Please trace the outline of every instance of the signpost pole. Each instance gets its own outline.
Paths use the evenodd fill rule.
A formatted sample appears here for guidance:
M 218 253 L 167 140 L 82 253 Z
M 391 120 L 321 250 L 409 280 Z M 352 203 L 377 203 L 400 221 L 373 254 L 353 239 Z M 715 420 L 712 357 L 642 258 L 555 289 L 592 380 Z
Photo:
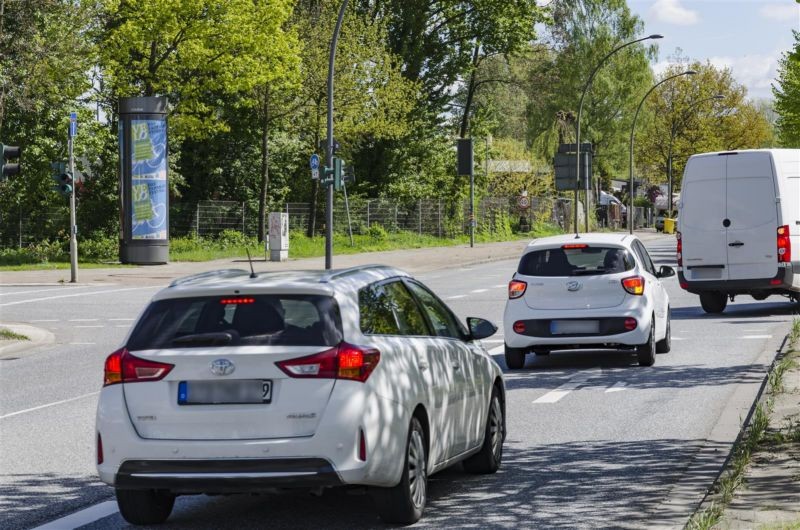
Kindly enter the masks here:
M 75 180 L 73 148 L 73 140 L 77 130 L 77 113 L 73 111 L 70 115 L 70 120 L 68 136 L 68 160 L 69 172 L 73 179 L 73 186 L 70 195 L 70 260 L 71 278 L 70 283 L 77 283 L 78 279 L 78 261 L 76 211 L 76 193 L 77 181 Z

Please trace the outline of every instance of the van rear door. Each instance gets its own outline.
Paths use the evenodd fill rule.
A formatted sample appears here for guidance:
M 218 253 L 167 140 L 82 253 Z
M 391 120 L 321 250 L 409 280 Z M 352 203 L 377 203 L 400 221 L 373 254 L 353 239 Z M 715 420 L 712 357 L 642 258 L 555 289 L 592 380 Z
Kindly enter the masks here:
M 684 277 L 689 281 L 717 280 L 728 280 L 726 229 L 723 224 L 726 214 L 726 161 L 728 157 L 714 155 L 692 156 L 688 162 L 685 170 L 680 213 L 681 233 L 683 248 Z
M 778 224 L 778 206 L 771 155 L 767 152 L 741 152 L 718 158 L 727 159 L 727 217 L 729 224 L 726 237 L 729 275 L 729 280 L 741 280 L 774 277 L 777 273 L 777 258 L 776 235 Z

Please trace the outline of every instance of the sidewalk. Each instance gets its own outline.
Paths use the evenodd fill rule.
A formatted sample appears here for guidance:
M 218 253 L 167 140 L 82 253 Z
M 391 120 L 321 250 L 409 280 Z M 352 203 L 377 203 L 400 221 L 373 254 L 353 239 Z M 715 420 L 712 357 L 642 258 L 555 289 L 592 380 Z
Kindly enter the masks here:
M 367 264 L 381 264 L 393 266 L 414 274 L 465 265 L 518 258 L 529 241 L 524 239 L 504 242 L 477 244 L 472 249 L 467 245 L 398 250 L 355 254 L 337 255 L 334 247 L 333 268 L 345 268 Z M 141 266 L 128 268 L 88 269 L 79 269 L 78 276 L 79 284 L 87 285 L 120 284 L 154 285 L 165 284 L 178 277 L 219 269 L 232 268 L 250 269 L 246 257 L 232 259 L 228 258 L 204 262 L 174 262 L 164 265 Z M 69 284 L 70 269 L 45 270 L 0 272 L 0 286 L 43 284 Z M 253 259 L 255 273 L 288 270 L 311 270 L 324 268 L 324 257 L 313 258 L 291 259 L 285 262 L 268 262 L 261 258 Z M 649 230 L 636 233 L 644 241 L 666 237 Z

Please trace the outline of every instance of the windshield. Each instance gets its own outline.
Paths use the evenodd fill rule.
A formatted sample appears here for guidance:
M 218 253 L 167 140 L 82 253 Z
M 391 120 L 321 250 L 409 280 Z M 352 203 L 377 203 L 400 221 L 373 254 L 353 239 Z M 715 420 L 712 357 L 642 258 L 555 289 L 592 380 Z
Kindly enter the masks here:
M 341 328 L 338 307 L 332 297 L 313 295 L 238 295 L 224 297 L 218 296 L 160 300 L 151 304 L 134 330 L 127 346 L 132 351 L 148 349 L 181 348 L 235 345 L 332 346 L 341 342 Z
M 633 258 L 628 251 L 622 248 L 593 246 L 584 246 L 580 248 L 552 248 L 529 252 L 522 257 L 518 269 L 519 274 L 530 276 L 542 276 L 547 277 L 612 274 L 628 271 L 634 268 L 635 263 Z

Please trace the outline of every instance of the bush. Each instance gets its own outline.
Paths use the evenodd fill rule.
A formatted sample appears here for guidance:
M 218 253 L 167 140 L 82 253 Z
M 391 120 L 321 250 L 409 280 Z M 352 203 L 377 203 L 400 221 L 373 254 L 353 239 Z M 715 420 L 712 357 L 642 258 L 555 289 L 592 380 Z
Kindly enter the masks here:
M 218 234 L 214 241 L 217 247 L 224 249 L 240 248 L 248 246 L 252 246 L 257 244 L 254 238 L 249 237 L 237 230 L 225 229 Z
M 117 261 L 119 257 L 119 242 L 117 238 L 96 236 L 89 239 L 83 240 L 79 242 L 79 256 L 82 261 Z
M 373 223 L 367 231 L 367 235 L 373 240 L 378 241 L 382 241 L 388 239 L 388 232 L 378 223 Z
M 32 258 L 34 263 L 47 263 L 50 261 L 64 261 L 67 257 L 67 253 L 59 242 L 55 241 L 51 242 L 47 240 L 43 240 L 43 241 L 31 244 L 25 249 Z

